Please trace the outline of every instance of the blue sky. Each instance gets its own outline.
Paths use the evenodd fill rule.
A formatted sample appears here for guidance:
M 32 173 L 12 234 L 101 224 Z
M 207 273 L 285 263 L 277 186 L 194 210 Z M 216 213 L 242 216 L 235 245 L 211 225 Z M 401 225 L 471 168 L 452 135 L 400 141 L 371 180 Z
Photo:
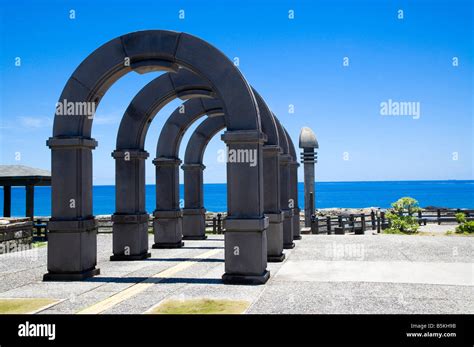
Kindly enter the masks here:
M 162 29 L 188 32 L 206 40 L 221 50 L 230 58 L 238 57 L 243 74 L 265 99 L 287 129 L 296 144 L 301 127 L 308 126 L 314 130 L 320 143 L 316 179 L 323 181 L 473 179 L 473 6 L 471 1 L 216 1 L 82 1 L 4 1 L 1 8 L 0 79 L 0 163 L 5 164 L 20 164 L 50 169 L 50 153 L 44 142 L 52 133 L 54 106 L 69 76 L 87 55 L 110 39 L 129 32 L 147 29 Z M 128 74 L 112 86 L 98 108 L 92 134 L 100 144 L 94 152 L 94 184 L 114 184 L 114 161 L 111 157 L 121 116 L 134 95 L 147 83 L 160 74 L 153 73 L 148 75 Z M 154 184 L 154 168 L 151 162 L 162 125 L 180 102 L 175 100 L 157 115 L 148 133 L 145 147 L 151 154 L 147 164 L 147 183 Z M 218 150 L 225 148 L 218 135 L 210 142 L 205 157 L 205 182 L 225 182 L 225 165 L 218 162 Z M 409 116 L 381 116 L 380 103 L 389 100 L 419 102 L 421 112 L 419 120 Z M 294 10 L 295 19 L 288 19 L 288 10 Z M 70 9 L 75 10 L 76 19 L 69 19 Z M 185 20 L 179 19 L 179 10 L 185 10 Z M 343 57 L 349 57 L 349 66 L 343 66 Z M 182 144 L 187 141 L 195 125 L 187 133 Z M 457 57 L 460 65 L 453 67 L 453 57 Z M 21 57 L 21 66 L 15 66 L 16 57 Z M 294 106 L 295 113 L 288 113 L 290 103 Z M 403 19 L 398 19 L 398 10 L 403 10 Z

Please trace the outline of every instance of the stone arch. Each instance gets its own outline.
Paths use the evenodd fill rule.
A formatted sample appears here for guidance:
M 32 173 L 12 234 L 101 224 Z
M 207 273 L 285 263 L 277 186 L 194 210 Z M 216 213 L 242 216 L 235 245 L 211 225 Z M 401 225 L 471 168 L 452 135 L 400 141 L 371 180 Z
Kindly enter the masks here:
M 189 34 L 158 30 L 151 30 L 127 34 L 114 39 L 101 46 L 83 61 L 68 80 L 59 100 L 59 105 L 70 103 L 82 109 L 66 117 L 56 109 L 52 136 L 47 143 L 52 152 L 52 217 L 49 224 L 48 271 L 43 280 L 77 280 L 92 276 L 100 272 L 96 267 L 97 252 L 96 223 L 92 211 L 92 150 L 98 144 L 91 136 L 93 115 L 81 106 L 91 102 L 94 110 L 110 86 L 127 72 L 176 71 L 180 66 L 189 69 L 208 81 L 218 98 L 222 101 L 228 124 L 225 140 L 230 148 L 243 148 L 255 150 L 260 164 L 253 168 L 228 164 L 229 196 L 229 214 L 226 239 L 226 273 L 222 278 L 227 282 L 265 282 L 269 276 L 266 266 L 266 220 L 263 215 L 262 152 L 263 137 L 260 128 L 259 112 L 253 93 L 245 79 L 229 59 L 214 47 L 204 41 Z M 238 188 L 243 185 L 252 188 L 244 198 Z M 239 249 L 239 262 L 234 255 L 234 249 Z M 243 236 L 241 230 L 251 230 Z M 254 247 L 248 247 L 249 241 Z
M 177 73 L 166 73 L 151 81 L 138 92 L 127 108 L 122 118 L 117 135 L 116 149 L 112 154 L 115 160 L 116 172 L 116 210 L 112 217 L 113 223 L 113 254 L 110 260 L 138 260 L 146 258 L 151 255 L 148 251 L 148 222 L 149 216 L 145 208 L 145 164 L 148 154 L 144 149 L 144 145 L 147 132 L 152 120 L 165 105 L 177 97 L 183 100 L 194 98 L 189 105 L 194 112 L 202 114 L 223 114 L 222 102 L 218 102 L 214 99 L 204 99 L 216 96 L 210 86 L 202 78 L 188 70 L 180 69 Z M 171 204 L 179 204 L 179 194 L 174 201 L 167 201 Z M 156 184 L 170 184 L 161 180 Z M 173 132 L 173 128 L 168 127 L 167 131 Z M 179 114 L 180 120 L 184 119 L 183 115 Z M 199 97 L 203 99 L 194 99 Z

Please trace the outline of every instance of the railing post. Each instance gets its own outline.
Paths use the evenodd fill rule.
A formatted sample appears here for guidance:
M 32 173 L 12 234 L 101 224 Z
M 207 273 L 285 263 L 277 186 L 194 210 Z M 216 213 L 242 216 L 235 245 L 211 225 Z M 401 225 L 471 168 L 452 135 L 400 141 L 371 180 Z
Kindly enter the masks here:
M 316 228 L 315 228 L 317 224 L 316 220 L 318 219 L 316 217 L 313 213 L 311 216 L 311 234 L 316 234 L 317 232 L 316 233 Z
M 385 221 L 385 212 L 383 211 L 381 211 L 381 229 L 384 229 Z
M 215 216 L 214 216 L 212 220 L 213 235 L 214 234 L 218 233 L 217 232 L 217 220 Z
M 437 209 L 437 213 L 438 225 L 442 224 L 441 223 L 441 210 L 439 209 Z
M 315 217 L 315 226 L 316 234 L 319 234 L 319 220 L 316 214 Z
M 371 214 L 371 218 L 372 230 L 376 230 L 376 222 L 375 213 L 372 209 Z
M 218 234 L 221 234 L 222 232 L 222 221 L 221 217 L 222 217 L 221 213 L 218 213 L 217 216 L 217 222 Z
M 377 218 L 377 233 L 380 233 L 381 231 L 381 219 L 379 215 Z
M 327 229 L 327 233 L 328 235 L 331 234 L 331 218 L 332 217 L 328 216 L 326 218 Z
M 366 225 L 365 215 L 363 213 L 361 216 L 361 228 L 362 233 L 365 233 Z
M 355 232 L 355 230 L 354 215 L 352 214 L 350 214 L 349 219 L 349 226 L 351 227 L 351 231 L 354 232 Z
M 338 226 L 342 228 L 344 227 L 342 217 L 342 215 L 339 215 L 338 218 Z

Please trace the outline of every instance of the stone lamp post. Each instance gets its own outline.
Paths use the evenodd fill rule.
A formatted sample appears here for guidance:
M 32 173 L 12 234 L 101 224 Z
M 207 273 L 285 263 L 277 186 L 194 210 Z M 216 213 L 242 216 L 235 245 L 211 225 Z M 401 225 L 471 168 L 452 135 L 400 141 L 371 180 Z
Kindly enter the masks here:
M 302 148 L 301 159 L 304 166 L 304 191 L 305 227 L 311 227 L 311 216 L 315 209 L 315 164 L 317 161 L 317 150 L 319 147 L 315 134 L 309 127 L 303 127 L 301 130 L 299 140 L 299 148 Z

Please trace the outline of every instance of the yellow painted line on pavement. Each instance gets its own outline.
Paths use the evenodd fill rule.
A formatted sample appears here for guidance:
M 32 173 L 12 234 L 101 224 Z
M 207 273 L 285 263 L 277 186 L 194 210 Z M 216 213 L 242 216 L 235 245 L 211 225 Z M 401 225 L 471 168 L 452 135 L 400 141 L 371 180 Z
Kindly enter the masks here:
M 220 252 L 222 249 L 214 249 L 194 257 L 191 259 L 197 259 L 194 261 L 190 260 L 184 261 L 172 267 L 162 271 L 139 283 L 133 285 L 122 291 L 117 293 L 106 299 L 77 312 L 77 314 L 98 314 L 105 311 L 122 302 L 144 291 L 154 285 L 157 281 L 151 279 L 165 279 L 170 277 L 181 271 L 182 271 L 194 265 L 199 262 L 199 260 L 208 258 Z

